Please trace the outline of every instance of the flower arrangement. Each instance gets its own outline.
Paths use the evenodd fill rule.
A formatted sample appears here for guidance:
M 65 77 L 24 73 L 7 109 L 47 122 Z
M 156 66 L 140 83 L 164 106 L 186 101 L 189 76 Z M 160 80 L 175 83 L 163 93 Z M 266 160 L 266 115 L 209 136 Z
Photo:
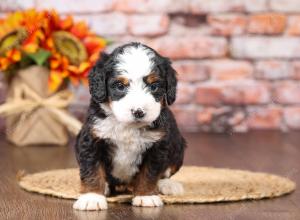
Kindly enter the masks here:
M 108 41 L 89 30 L 85 22 L 75 22 L 72 16 L 67 16 L 63 18 L 57 14 L 55 10 L 47 11 L 38 11 L 31 9 L 24 11 L 19 11 L 9 14 L 6 18 L 0 19 L 0 70 L 3 71 L 8 78 L 13 77 L 14 71 L 33 65 L 46 66 L 50 72 L 48 82 L 48 87 L 51 92 L 55 92 L 65 84 L 71 82 L 74 86 L 80 83 L 87 84 L 87 76 L 90 69 L 97 60 L 99 52 L 103 50 L 107 45 Z

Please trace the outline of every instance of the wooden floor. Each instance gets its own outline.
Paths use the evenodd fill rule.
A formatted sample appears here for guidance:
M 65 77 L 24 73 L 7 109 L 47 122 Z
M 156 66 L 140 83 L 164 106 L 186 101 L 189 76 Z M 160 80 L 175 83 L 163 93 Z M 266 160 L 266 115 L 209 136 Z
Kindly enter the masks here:
M 29 172 L 41 171 L 50 169 L 74 167 L 76 165 L 71 147 L 35 147 L 17 148 L 5 142 L 2 137 L 0 144 L 0 219 L 93 219 L 157 219 L 186 220 L 193 219 L 261 219 L 300 219 L 300 190 L 283 197 L 269 200 L 249 201 L 242 202 L 194 205 L 166 205 L 161 208 L 138 208 L 123 204 L 109 204 L 108 211 L 84 212 L 72 210 L 73 201 L 54 198 L 25 192 L 18 187 L 15 177 L 18 170 L 25 170 Z M 285 176 L 295 181 L 300 185 L 300 132 L 296 133 L 283 134 L 274 132 L 257 132 L 257 133 L 233 135 L 193 134 L 185 134 L 189 146 L 186 152 L 185 165 L 195 165 L 245 169 L 256 171 L 268 172 Z

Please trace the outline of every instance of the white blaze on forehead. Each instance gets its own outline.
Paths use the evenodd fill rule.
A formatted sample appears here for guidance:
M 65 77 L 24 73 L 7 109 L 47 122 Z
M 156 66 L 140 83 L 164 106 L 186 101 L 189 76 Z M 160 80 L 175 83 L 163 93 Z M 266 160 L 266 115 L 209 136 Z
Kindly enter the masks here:
M 152 59 L 154 56 L 153 52 L 149 49 L 141 45 L 137 46 L 139 47 L 131 46 L 125 48 L 123 53 L 118 55 L 117 58 L 118 62 L 116 66 L 116 70 L 122 74 L 130 79 L 137 79 L 143 77 L 147 75 L 151 72 L 153 65 Z
M 151 73 L 154 64 L 152 59 L 155 55 L 153 51 L 142 45 L 136 46 L 130 46 L 126 47 L 122 53 L 118 54 L 116 58 L 117 62 L 115 68 L 119 75 L 126 77 L 130 81 L 125 96 L 120 99 L 116 101 L 112 101 L 111 105 L 112 111 L 115 116 L 119 122 L 123 122 L 128 123 L 136 121 L 134 117 L 131 112 L 137 109 L 141 109 L 145 112 L 145 116 L 143 117 L 142 121 L 148 124 L 152 122 L 159 116 L 161 108 L 160 102 L 156 101 L 153 95 L 145 85 L 143 78 Z

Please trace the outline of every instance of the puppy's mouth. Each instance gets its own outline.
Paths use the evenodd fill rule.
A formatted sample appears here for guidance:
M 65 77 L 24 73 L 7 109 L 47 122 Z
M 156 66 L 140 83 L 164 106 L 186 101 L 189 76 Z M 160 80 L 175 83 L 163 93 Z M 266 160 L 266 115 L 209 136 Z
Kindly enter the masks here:
M 135 125 L 133 126 L 141 127 L 149 125 L 151 123 L 146 122 L 142 119 L 135 119 L 129 124 Z

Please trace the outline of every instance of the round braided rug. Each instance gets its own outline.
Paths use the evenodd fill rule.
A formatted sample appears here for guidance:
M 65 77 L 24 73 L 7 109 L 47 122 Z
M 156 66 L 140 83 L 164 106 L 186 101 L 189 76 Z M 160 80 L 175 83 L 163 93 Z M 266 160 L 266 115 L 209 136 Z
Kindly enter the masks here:
M 296 184 L 287 178 L 269 174 L 237 170 L 190 166 L 183 166 L 180 171 L 171 178 L 178 181 L 183 184 L 185 191 L 184 195 L 178 196 L 168 196 L 160 195 L 165 203 L 201 203 L 227 201 L 234 201 L 250 199 L 257 199 L 277 197 L 291 192 L 295 190 Z M 28 191 L 69 199 L 76 199 L 79 195 L 80 182 L 78 169 L 63 169 L 59 170 L 54 170 L 26 175 L 20 178 L 19 185 L 24 189 Z M 107 198 L 108 202 L 129 202 L 132 197 L 131 195 L 120 195 Z

